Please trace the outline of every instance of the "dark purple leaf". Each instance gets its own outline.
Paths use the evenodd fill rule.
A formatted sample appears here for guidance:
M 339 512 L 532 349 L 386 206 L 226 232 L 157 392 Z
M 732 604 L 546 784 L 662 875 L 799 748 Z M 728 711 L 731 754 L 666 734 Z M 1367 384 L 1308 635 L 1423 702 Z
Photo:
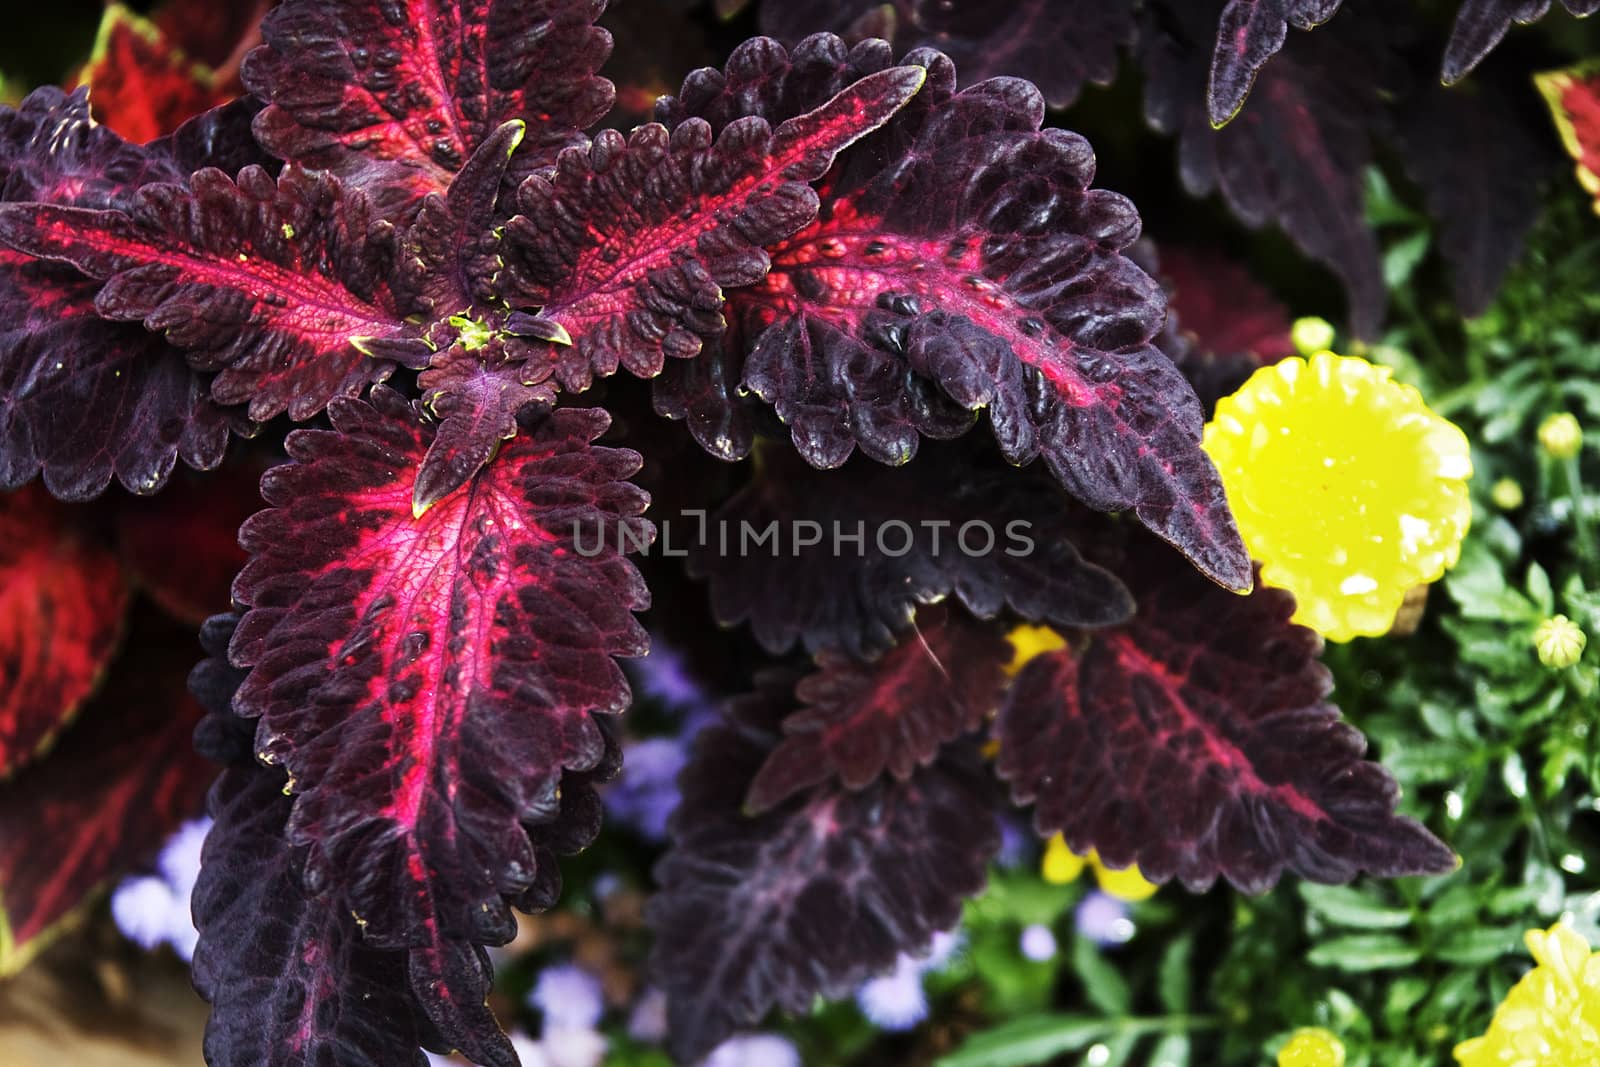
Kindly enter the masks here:
M 1381 876 L 1446 872 L 1454 868 L 1455 856 L 1416 821 L 1394 814 L 1399 788 L 1379 764 L 1363 760 L 1367 743 L 1328 700 L 1330 674 L 1317 660 L 1322 640 L 1311 630 L 1290 624 L 1294 600 L 1284 591 L 1259 587 L 1247 597 L 1232 595 L 1196 578 L 1180 558 L 1153 541 L 1140 540 L 1117 569 L 1133 581 L 1140 611 L 1127 626 L 1073 637 L 1065 649 L 1037 656 L 1020 673 L 995 726 L 1000 748 L 995 767 L 1019 804 L 1034 803 L 1034 827 L 1043 836 L 1059 831 L 1075 851 L 1094 849 L 1113 868 L 1136 863 L 1147 878 L 1158 883 L 1176 877 L 1194 892 L 1208 888 L 1220 875 L 1244 892 L 1259 893 L 1274 885 L 1284 868 L 1317 882 L 1347 882 L 1362 870 Z
M 561 149 L 583 142 L 582 131 L 597 122 L 612 106 L 612 85 L 594 73 L 610 52 L 610 35 L 592 25 L 605 4 L 598 0 L 286 0 L 267 17 L 262 26 L 265 45 L 250 56 L 242 69 L 247 88 L 270 103 L 255 124 L 262 143 L 282 158 L 307 167 L 329 169 L 370 194 L 387 209 L 412 204 L 429 192 L 443 192 L 468 159 L 502 124 L 517 119 L 529 124 L 517 165 L 523 171 L 551 164 Z
M 1466 77 L 1483 58 L 1498 44 L 1513 22 L 1527 24 L 1539 20 L 1550 10 L 1552 0 L 1462 0 L 1450 42 L 1443 61 L 1442 77 L 1445 85 L 1453 85 Z M 1600 11 L 1600 0 L 1562 0 L 1564 8 L 1574 16 L 1584 17 Z
M 1243 105 L 1260 68 L 1283 47 L 1290 23 L 1300 30 L 1309 30 L 1331 18 L 1343 0 L 1229 0 L 1221 13 L 1211 70 L 1208 102 L 1210 123 L 1219 129 L 1233 118 Z
M 745 810 L 758 815 L 803 790 L 834 778 L 848 790 L 863 790 L 887 772 L 902 783 L 934 760 L 944 744 L 978 728 L 999 707 L 1013 650 L 998 622 L 977 623 L 961 612 L 934 605 L 919 611 L 915 628 L 900 644 L 869 664 L 840 652 L 824 651 L 817 656 L 817 670 L 799 681 L 794 694 L 802 706 L 782 720 L 783 741 L 769 754 L 751 784 Z
M 1199 447 L 1201 409 L 1176 368 L 1150 344 L 1166 316 L 1161 288 L 1120 252 L 1138 236 L 1139 218 L 1125 197 L 1089 187 L 1095 162 L 1087 141 L 1063 130 L 1040 130 L 1044 100 L 1025 82 L 998 78 L 955 94 L 953 69 L 945 57 L 924 51 L 907 59 L 929 65 L 928 85 L 885 128 L 844 154 L 823 186 L 819 220 L 772 250 L 772 270 L 762 282 L 729 295 L 747 337 L 757 338 L 742 373 L 744 384 L 775 405 L 809 462 L 837 466 L 856 444 L 881 462 L 902 463 L 915 451 L 917 434 L 949 437 L 962 429 L 952 409 L 985 410 L 1008 459 L 1020 465 L 1039 456 L 1070 492 L 1097 509 L 1132 511 L 1222 584 L 1246 588 L 1250 571 L 1214 470 Z M 848 51 L 838 39 L 817 35 L 800 46 L 792 58 L 770 41 L 747 42 L 729 61 L 727 73 L 699 72 L 657 112 L 670 125 L 703 117 L 715 127 L 752 112 L 773 120 L 890 61 L 886 46 L 865 44 Z
M 777 740 L 776 722 L 788 710 L 787 677 L 779 677 L 768 694 L 743 700 L 731 721 L 702 731 L 692 760 L 681 776 L 683 798 L 671 824 L 675 844 L 654 871 L 660 888 L 646 915 L 657 936 L 651 967 L 668 996 L 673 1050 L 682 1061 L 692 1062 L 734 1031 L 757 1024 L 775 1006 L 794 1013 L 808 1013 L 816 996 L 843 997 L 872 974 L 889 969 L 901 952 L 918 952 L 959 918 L 962 899 L 983 888 L 986 864 L 1000 845 L 986 775 L 975 757 L 956 751 L 904 781 L 884 780 L 856 794 L 833 787 L 813 790 L 757 817 L 740 810 L 752 776 Z
M 1190 249 L 1163 247 L 1155 272 L 1169 293 L 1170 312 L 1169 327 L 1177 330 L 1176 344 L 1162 344 L 1194 388 L 1203 405 L 1210 412 L 1217 400 L 1234 392 L 1256 370 L 1295 353 L 1288 311 L 1242 266 L 1223 257 Z
M 1349 13 L 1330 28 L 1296 41 L 1297 48 L 1263 67 L 1244 109 L 1222 130 L 1213 130 L 1204 101 L 1215 0 L 1162 0 L 1145 12 L 1141 48 L 1146 80 L 1146 114 L 1152 127 L 1178 138 L 1180 177 L 1186 190 L 1197 197 L 1219 192 L 1238 219 L 1251 228 L 1274 223 L 1309 257 L 1329 266 L 1345 284 L 1351 328 L 1359 337 L 1374 337 L 1382 321 L 1385 293 L 1378 244 L 1365 219 L 1364 171 L 1372 159 L 1370 133 L 1383 119 L 1380 95 L 1389 76 L 1384 48 L 1372 38 L 1375 23 Z
M 1069 107 L 1086 84 L 1109 85 L 1117 73 L 1119 48 L 1132 45 L 1136 31 L 1133 0 L 1077 0 L 1066 8 L 1057 0 L 896 0 L 890 5 L 877 0 L 765 0 L 760 10 L 763 31 L 793 44 L 815 31 L 837 32 L 853 42 L 872 37 L 888 37 L 898 51 L 924 46 L 939 48 L 957 64 L 964 86 L 995 76 L 1018 76 L 1035 82 L 1052 107 Z
M 1134 606 L 1120 582 L 1109 573 L 1082 560 L 1073 544 L 1074 507 L 1048 479 L 974 452 L 970 441 L 926 447 L 917 460 L 902 468 L 888 468 L 858 459 L 839 471 L 815 470 L 781 445 L 762 452 L 759 476 L 715 514 L 704 543 L 690 552 L 691 571 L 710 578 L 713 611 L 723 626 L 749 621 L 757 641 L 776 655 L 802 641 L 811 651 L 833 648 L 866 658 L 895 644 L 909 629 L 917 607 L 953 595 L 977 617 L 990 618 L 1007 609 L 1026 619 L 1066 626 L 1100 626 L 1125 621 Z

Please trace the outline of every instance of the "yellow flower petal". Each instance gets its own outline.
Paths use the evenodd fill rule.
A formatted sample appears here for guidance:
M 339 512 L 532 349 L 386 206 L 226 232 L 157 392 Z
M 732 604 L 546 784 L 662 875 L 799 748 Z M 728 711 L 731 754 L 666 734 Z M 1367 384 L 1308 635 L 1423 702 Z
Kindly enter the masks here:
M 1324 1028 L 1303 1028 L 1296 1031 L 1280 1051 L 1277 1058 L 1278 1067 L 1343 1067 L 1347 1054 L 1342 1043 L 1336 1035 Z
M 1456 1045 L 1453 1056 L 1464 1067 L 1589 1067 L 1600 1062 L 1600 954 L 1592 953 L 1584 938 L 1568 926 L 1559 923 L 1546 931 L 1530 930 L 1524 938 L 1537 964 L 1514 986 L 1496 1012 L 1487 1033 Z
M 1334 640 L 1386 633 L 1410 588 L 1436 580 L 1456 561 L 1472 514 L 1467 482 L 1472 472 L 1469 444 L 1460 429 L 1427 408 L 1417 390 L 1392 381 L 1389 368 L 1323 351 L 1306 360 L 1295 356 L 1256 372 L 1236 393 L 1220 402 L 1204 433 L 1204 447 L 1218 468 L 1247 548 L 1261 564 L 1264 582 L 1293 592 L 1299 605 L 1295 620 Z
M 1062 835 L 1058 833 L 1053 836 L 1047 844 L 1041 866 L 1042 877 L 1051 884 L 1064 885 L 1073 882 L 1080 876 L 1086 865 L 1086 860 L 1072 851 L 1067 845 Z
M 1007 636 L 1014 649 L 1014 656 L 1006 669 L 1008 674 L 1015 675 L 1034 657 L 1066 647 L 1066 641 L 1058 632 L 1047 626 L 1024 624 L 1013 628 Z
M 1160 887 L 1146 880 L 1136 864 L 1119 870 L 1105 866 L 1096 853 L 1091 851 L 1089 859 L 1093 866 L 1097 882 L 1101 890 L 1110 895 L 1131 903 L 1146 900 L 1157 892 Z

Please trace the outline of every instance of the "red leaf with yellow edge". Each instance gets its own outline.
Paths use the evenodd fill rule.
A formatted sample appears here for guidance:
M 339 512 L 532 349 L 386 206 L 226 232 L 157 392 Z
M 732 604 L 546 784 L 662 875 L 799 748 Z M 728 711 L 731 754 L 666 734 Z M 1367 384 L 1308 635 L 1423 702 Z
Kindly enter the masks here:
M 235 599 L 250 607 L 231 642 L 232 662 L 252 668 L 233 702 L 239 714 L 258 719 L 258 755 L 288 770 L 297 802 L 287 830 L 291 845 L 307 849 L 305 875 L 311 893 L 338 892 L 363 922 L 367 942 L 378 947 L 419 949 L 448 939 L 502 942 L 513 930 L 507 904 L 545 877 L 527 826 L 552 820 L 560 806 L 562 773 L 590 771 L 606 758 L 606 737 L 593 716 L 623 711 L 630 693 L 614 657 L 643 654 L 647 638 L 632 614 L 649 603 L 641 577 L 618 549 L 647 544 L 653 529 L 640 517 L 647 498 L 625 481 L 640 465 L 636 453 L 590 445 L 609 422 L 599 410 L 559 409 L 512 441 L 461 489 L 416 515 L 412 483 L 436 430 L 397 394 L 379 386 L 368 401 L 340 400 L 328 409 L 334 429 L 297 431 L 287 439 L 292 463 L 267 472 L 261 490 L 272 508 L 246 522 L 240 537 L 252 558 L 234 586 Z
M 593 25 L 605 4 L 599 0 L 286 0 L 263 21 L 264 46 L 250 55 L 242 71 L 247 88 L 270 103 L 255 127 L 264 145 L 286 161 L 335 172 L 389 208 L 412 205 L 428 192 L 444 192 L 453 176 L 492 133 L 508 120 L 525 120 L 529 127 L 516 164 L 525 171 L 551 164 L 562 147 L 583 143 L 582 131 L 599 121 L 612 105 L 613 86 L 594 73 L 610 53 L 610 35 Z
M 614 131 L 601 131 L 589 151 L 563 153 L 552 176 L 531 176 L 518 190 L 519 215 L 506 226 L 512 262 L 519 284 L 513 304 L 541 306 L 545 317 L 563 326 L 573 341 L 555 369 L 565 389 L 577 391 L 622 366 L 640 377 L 655 377 L 668 357 L 690 358 L 723 332 L 723 289 L 759 282 L 770 265 L 765 249 L 801 229 L 814 218 L 818 199 L 809 183 L 825 174 L 836 154 L 889 120 L 921 87 L 926 72 L 911 66 L 882 70 L 841 86 L 837 93 L 774 125 L 755 115 L 716 128 L 699 119 L 641 126 L 626 138 Z
M 128 606 L 129 587 L 118 558 L 79 521 L 83 516 L 51 500 L 40 486 L 0 496 L 0 780 L 9 777 L 38 754 L 73 717 L 98 684 L 113 655 Z
M 833 650 L 818 654 L 816 671 L 800 680 L 794 692 L 802 707 L 782 720 L 783 740 L 767 757 L 750 786 L 745 806 L 753 815 L 768 810 L 799 791 L 836 777 L 846 789 L 861 791 L 887 772 L 901 782 L 934 760 L 943 745 L 978 727 L 999 705 L 1013 651 L 999 622 L 978 622 L 958 610 L 936 605 L 919 610 L 914 630 L 895 647 L 871 663 Z
M 98 889 L 136 865 L 149 860 L 175 828 L 198 813 L 215 769 L 192 750 L 192 735 L 201 711 L 185 690 L 185 677 L 194 658 L 191 632 L 145 612 L 133 620 L 129 631 L 137 637 L 111 670 L 101 696 L 92 701 L 47 757 L 0 786 L 0 977 L 20 970 Z
M 1548 105 L 1564 146 L 1574 161 L 1578 181 L 1595 199 L 1595 210 L 1600 213 L 1600 62 L 1592 62 L 1565 70 L 1542 73 L 1535 77 L 1536 84 Z
M 175 131 L 184 121 L 227 102 L 234 95 L 213 71 L 183 53 L 154 23 L 137 15 L 121 4 L 113 3 L 104 12 L 91 60 L 79 75 L 79 83 L 90 87 L 94 117 L 130 141 L 144 143 Z
M 1285 868 L 1316 882 L 1347 882 L 1362 870 L 1384 877 L 1450 871 L 1455 855 L 1417 822 L 1394 813 L 1399 787 L 1382 767 L 1363 758 L 1367 744 L 1328 701 L 1331 677 L 1317 658 L 1323 642 L 1312 630 L 1290 624 L 1294 598 L 1281 590 L 1259 587 L 1246 598 L 1203 582 L 1177 556 L 1153 541 L 1132 542 L 1117 571 L 1130 579 L 1140 611 L 1127 626 L 1074 636 L 1066 648 L 1036 656 L 1021 670 L 995 725 L 1000 747 L 995 766 L 1018 804 L 1034 803 L 1034 826 L 1042 836 L 1060 831 L 1075 852 L 1095 849 L 1110 867 L 1137 866 L 1154 883 L 1176 878 L 1195 891 L 1205 890 L 1220 875 L 1244 892 L 1259 893 L 1276 883 Z

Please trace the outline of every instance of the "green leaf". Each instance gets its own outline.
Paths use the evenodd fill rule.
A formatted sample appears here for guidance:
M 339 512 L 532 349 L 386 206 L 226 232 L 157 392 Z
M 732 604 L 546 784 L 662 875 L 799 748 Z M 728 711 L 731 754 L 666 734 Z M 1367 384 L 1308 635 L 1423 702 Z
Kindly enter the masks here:
M 1113 1033 L 1117 1026 L 1113 1021 L 1079 1015 L 1051 1014 L 1019 1018 L 995 1028 L 972 1036 L 955 1051 L 939 1059 L 934 1067 L 1025 1067 L 1046 1062 L 1064 1053 L 1081 1050 Z
M 1148 1067 L 1190 1067 L 1191 1043 L 1187 1035 L 1179 1033 L 1167 1035 L 1153 1048 Z
M 1126 982 L 1113 964 L 1106 960 L 1097 947 L 1086 938 L 1074 938 L 1072 953 L 1072 967 L 1084 986 L 1087 998 L 1107 1016 L 1124 1016 L 1130 1011 L 1131 995 Z
M 1442 943 L 1435 955 L 1446 962 L 1462 966 L 1481 966 L 1517 951 L 1523 929 L 1519 927 L 1463 929 L 1453 934 Z
M 1369 935 L 1363 934 L 1342 937 L 1323 942 L 1312 948 L 1307 957 L 1314 966 L 1330 967 L 1349 972 L 1363 972 L 1403 968 L 1415 964 L 1423 955 L 1418 948 L 1393 935 Z
M 1173 1015 L 1182 1015 L 1191 1008 L 1191 964 L 1195 936 L 1191 933 L 1176 938 L 1168 947 L 1161 959 L 1158 976 L 1158 994 L 1163 1010 Z
M 1300 896 L 1313 911 L 1335 925 L 1366 930 L 1393 930 L 1409 926 L 1413 920 L 1412 912 L 1406 908 L 1386 905 L 1351 887 L 1319 885 L 1302 881 L 1299 886 Z

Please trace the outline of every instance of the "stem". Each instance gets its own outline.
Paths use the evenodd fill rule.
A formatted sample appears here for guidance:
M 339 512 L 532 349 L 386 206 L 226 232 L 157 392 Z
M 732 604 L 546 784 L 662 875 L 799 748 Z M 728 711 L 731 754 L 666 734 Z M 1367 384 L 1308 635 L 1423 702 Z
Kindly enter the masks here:
M 1580 473 L 1579 456 L 1575 455 L 1562 461 L 1569 496 L 1573 509 L 1573 518 L 1575 538 L 1586 584 L 1595 585 L 1600 576 L 1596 569 L 1597 549 L 1594 531 L 1587 512 Z

